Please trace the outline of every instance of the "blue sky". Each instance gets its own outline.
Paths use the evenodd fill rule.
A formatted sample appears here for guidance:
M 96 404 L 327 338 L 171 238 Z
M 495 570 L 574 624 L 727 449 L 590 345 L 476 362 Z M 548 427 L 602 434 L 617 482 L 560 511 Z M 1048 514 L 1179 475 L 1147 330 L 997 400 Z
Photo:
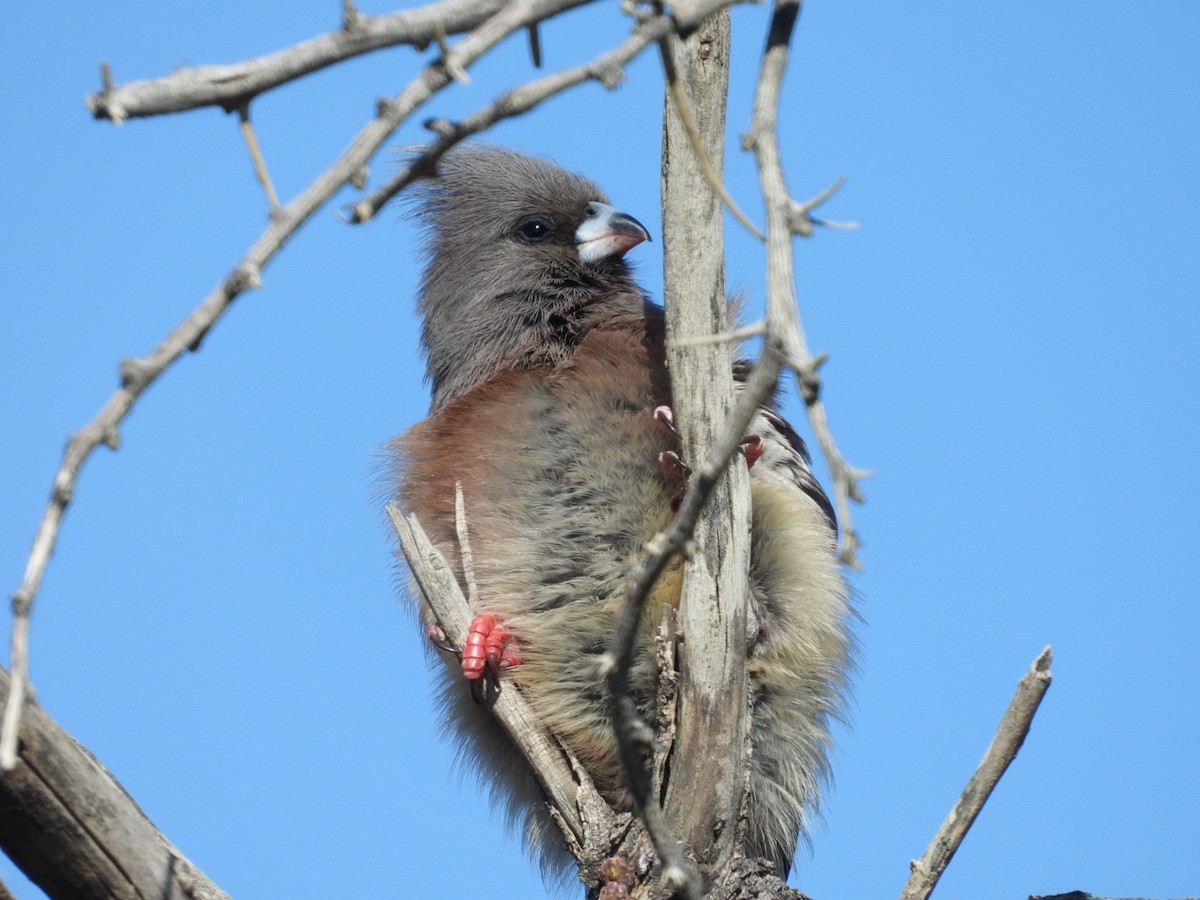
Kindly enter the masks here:
M 982 754 L 1020 676 L 1045 644 L 1055 646 L 1054 682 L 1025 746 L 942 880 L 938 897 L 983 900 L 1083 889 L 1099 895 L 1167 897 L 1200 892 L 1198 603 L 1195 572 L 1200 318 L 1200 7 L 1190 3 L 857 4 L 812 0 L 800 21 L 781 130 L 790 186 L 803 198 L 844 172 L 850 181 L 825 214 L 861 222 L 858 231 L 821 233 L 797 249 L 798 293 L 813 350 L 830 352 L 824 394 L 838 439 L 853 463 L 877 471 L 856 514 L 866 572 L 854 579 L 867 623 L 853 728 L 842 735 L 826 817 L 791 879 L 815 898 L 894 897 Z M 413 229 L 390 209 L 366 227 L 344 225 L 329 207 L 306 226 L 202 344 L 146 394 L 124 426 L 121 452 L 100 451 L 86 466 L 33 618 L 33 678 L 43 706 L 106 763 L 171 839 L 233 897 L 539 897 L 542 882 L 437 734 L 422 641 L 400 601 L 377 497 L 379 446 L 425 414 L 413 305 L 418 260 Z M 91 120 L 82 103 L 106 58 L 120 81 L 257 55 L 336 27 L 336 2 L 187 2 L 4 6 L 0 84 L 8 125 L 0 153 L 8 179 L 0 248 L 1 579 L 15 589 L 67 435 L 90 419 L 115 387 L 118 360 L 148 352 L 230 269 L 264 226 L 264 206 L 233 118 L 213 109 L 116 127 Z M 660 73 L 648 56 L 613 93 L 592 85 L 495 131 L 493 138 L 583 170 L 657 234 Z M 312 77 L 258 100 L 252 110 L 277 189 L 285 201 L 309 183 L 428 55 L 399 48 Z M 746 122 L 766 11 L 750 6 L 736 11 L 728 185 L 751 215 L 761 218 L 752 164 L 735 142 Z M 530 74 L 523 41 L 510 41 L 418 116 L 461 116 Z M 549 68 L 581 62 L 625 32 L 614 4 L 599 4 L 543 30 Z M 730 226 L 729 284 L 762 303 L 760 248 Z M 632 253 L 649 292 L 660 295 L 660 242 Z M 21 899 L 40 896 L 5 860 L 0 874 Z M 395 135 L 397 145 L 424 139 L 416 122 Z M 386 156 L 371 168 L 376 185 L 393 166 Z

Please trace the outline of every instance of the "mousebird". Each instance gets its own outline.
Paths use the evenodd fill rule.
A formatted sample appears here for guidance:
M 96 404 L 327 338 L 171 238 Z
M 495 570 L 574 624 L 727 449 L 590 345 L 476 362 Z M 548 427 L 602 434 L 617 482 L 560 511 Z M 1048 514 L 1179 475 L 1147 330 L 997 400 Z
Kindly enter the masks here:
M 634 217 L 614 207 L 597 185 L 546 160 L 493 146 L 468 145 L 440 159 L 436 176 L 415 184 L 414 214 L 425 229 L 427 258 L 419 299 L 426 376 L 433 396 L 428 417 L 395 440 L 396 500 L 416 516 L 466 586 L 455 529 L 455 484 L 463 488 L 478 606 L 461 662 L 447 653 L 442 690 L 448 730 L 460 738 L 466 764 L 478 771 L 512 822 L 522 827 L 545 868 L 553 869 L 568 859 L 533 774 L 469 684 L 490 676 L 517 685 L 546 729 L 585 767 L 602 795 L 617 808 L 630 808 L 609 714 L 608 691 L 596 668 L 614 631 L 628 575 L 648 541 L 670 524 L 687 469 L 677 457 L 664 343 L 664 313 L 639 287 L 624 256 L 651 235 Z M 753 420 L 739 465 L 749 465 L 752 503 L 750 597 L 754 633 L 748 636 L 747 661 L 751 694 L 751 778 L 745 853 L 767 858 L 783 878 L 816 810 L 829 773 L 830 725 L 843 714 L 854 643 L 849 592 L 837 559 L 834 510 L 812 473 L 805 443 L 778 413 L 764 406 Z M 653 638 L 663 602 L 679 604 L 679 578 L 663 576 L 647 603 L 630 683 L 643 714 L 652 722 L 657 672 Z M 422 603 L 424 624 L 437 634 L 437 624 Z

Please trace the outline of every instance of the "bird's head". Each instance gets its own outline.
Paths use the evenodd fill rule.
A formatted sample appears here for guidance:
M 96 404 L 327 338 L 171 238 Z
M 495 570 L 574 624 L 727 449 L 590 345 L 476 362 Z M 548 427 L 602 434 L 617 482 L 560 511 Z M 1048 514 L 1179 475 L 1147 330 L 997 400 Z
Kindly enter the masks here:
M 498 147 L 473 145 L 456 149 L 439 161 L 437 176 L 417 184 L 415 212 L 426 228 L 428 261 L 424 274 L 419 308 L 424 322 L 423 339 L 434 409 L 497 372 L 510 368 L 551 363 L 569 355 L 574 341 L 604 315 L 640 314 L 646 302 L 623 258 L 626 252 L 651 236 L 637 220 L 610 205 L 604 193 L 593 183 L 546 160 Z

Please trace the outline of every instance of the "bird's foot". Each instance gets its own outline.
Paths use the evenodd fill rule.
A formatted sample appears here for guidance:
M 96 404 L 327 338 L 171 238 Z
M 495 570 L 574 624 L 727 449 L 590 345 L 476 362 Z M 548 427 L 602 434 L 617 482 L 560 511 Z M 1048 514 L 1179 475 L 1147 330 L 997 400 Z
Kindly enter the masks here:
M 464 676 L 469 680 L 478 680 L 486 674 L 496 679 L 502 670 L 512 668 L 520 664 L 520 655 L 511 639 L 511 635 L 507 628 L 499 623 L 495 615 L 485 613 L 475 616 L 470 625 L 466 644 L 462 653 L 462 665 Z
M 498 690 L 500 672 L 520 665 L 521 658 L 508 629 L 500 623 L 495 615 L 484 613 L 475 616 L 469 627 L 467 640 L 461 656 L 462 672 L 470 683 L 473 698 L 480 703 L 484 702 L 486 688 L 489 683 Z
M 763 454 L 767 445 L 761 435 L 750 434 L 742 440 L 739 448 L 745 457 L 748 469 L 753 467 Z M 673 409 L 666 405 L 660 405 L 653 410 L 654 421 L 661 430 L 676 441 L 680 438 L 680 433 L 676 425 Z M 685 480 L 690 474 L 691 470 L 674 451 L 667 451 L 659 455 L 659 465 L 667 473 Z
M 763 454 L 766 447 L 766 443 L 762 436 L 756 434 L 748 436 L 741 441 L 740 449 L 745 457 L 748 468 L 752 468 Z
M 440 650 L 453 653 L 460 658 L 463 675 L 470 682 L 472 695 L 479 702 L 484 702 L 486 683 L 498 687 L 501 672 L 518 666 L 521 662 L 521 657 L 508 629 L 492 614 L 484 613 L 475 616 L 470 624 L 465 645 L 461 650 L 450 643 L 440 625 L 435 624 L 426 629 L 430 639 Z

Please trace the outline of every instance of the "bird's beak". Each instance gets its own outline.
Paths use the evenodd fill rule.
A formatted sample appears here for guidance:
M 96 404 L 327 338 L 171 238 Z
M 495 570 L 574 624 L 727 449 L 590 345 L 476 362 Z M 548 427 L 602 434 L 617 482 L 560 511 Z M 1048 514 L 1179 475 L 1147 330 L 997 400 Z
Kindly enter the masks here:
M 619 257 L 641 242 L 651 240 L 651 236 L 645 227 L 631 216 L 607 204 L 592 201 L 588 207 L 588 214 L 576 231 L 577 249 L 581 260 L 586 263 L 594 263 L 608 258 Z

